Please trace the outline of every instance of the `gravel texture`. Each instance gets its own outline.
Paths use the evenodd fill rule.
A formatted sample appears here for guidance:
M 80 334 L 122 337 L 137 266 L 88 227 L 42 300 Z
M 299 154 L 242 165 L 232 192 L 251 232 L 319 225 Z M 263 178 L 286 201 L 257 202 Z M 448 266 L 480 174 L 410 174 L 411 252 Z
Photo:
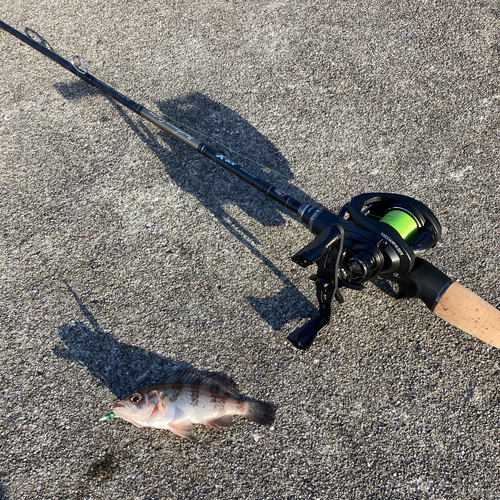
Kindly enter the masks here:
M 103 95 L 3 30 L 0 35 L 0 499 L 36 499 L 492 499 L 500 499 L 500 351 L 444 323 L 417 301 L 396 301 L 372 283 L 363 292 L 347 291 L 330 324 L 306 353 L 295 350 L 285 337 L 315 311 L 316 299 L 308 271 L 295 266 L 288 258 L 312 238 L 295 217 L 246 184 Z M 21 31 L 27 26 L 39 32 L 62 57 L 82 56 L 93 75 L 162 116 L 170 116 L 239 163 L 301 201 L 338 209 L 354 195 L 375 190 L 415 196 L 433 209 L 446 231 L 441 242 L 426 258 L 498 308 L 499 302 L 500 239 L 499 152 L 500 128 L 500 2 L 496 0 L 375 1 L 331 0 L 247 1 L 11 0 L 0 3 L 0 19 Z M 240 418 L 224 433 L 197 427 L 198 445 L 164 431 L 136 428 L 124 421 L 98 422 L 118 398 L 182 368 L 227 373 L 247 396 L 277 404 L 275 426 L 264 429 Z M 259 164 L 235 156 L 233 149 Z

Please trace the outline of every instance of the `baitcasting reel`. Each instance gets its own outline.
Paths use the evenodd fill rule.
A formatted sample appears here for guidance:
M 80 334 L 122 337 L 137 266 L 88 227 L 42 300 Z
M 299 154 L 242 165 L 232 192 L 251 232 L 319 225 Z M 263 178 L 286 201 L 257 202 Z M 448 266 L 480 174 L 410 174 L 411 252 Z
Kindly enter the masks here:
M 301 215 L 301 220 L 317 237 L 292 257 L 294 262 L 304 268 L 317 263 L 317 272 L 310 277 L 315 282 L 319 306 L 319 312 L 304 325 L 293 332 L 288 338 L 298 348 L 305 349 L 310 346 L 319 330 L 329 323 L 332 311 L 332 301 L 344 302 L 339 288 L 344 287 L 360 290 L 364 288 L 363 283 L 375 278 L 383 278 L 398 282 L 399 290 L 397 297 L 418 297 L 433 303 L 437 295 L 450 280 L 444 275 L 436 275 L 434 267 L 426 263 L 433 271 L 423 280 L 421 276 L 409 275 L 417 263 L 420 268 L 424 261 L 416 258 L 437 244 L 441 236 L 441 226 L 431 210 L 422 203 L 409 197 L 393 194 L 371 193 L 357 196 L 344 206 L 338 215 L 307 205 Z M 431 281 L 431 291 L 426 291 L 425 281 Z

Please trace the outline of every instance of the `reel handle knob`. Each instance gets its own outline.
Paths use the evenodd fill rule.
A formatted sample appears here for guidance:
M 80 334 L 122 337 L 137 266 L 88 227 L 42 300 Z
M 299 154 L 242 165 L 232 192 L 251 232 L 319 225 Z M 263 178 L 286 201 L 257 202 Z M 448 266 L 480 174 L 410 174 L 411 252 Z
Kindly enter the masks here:
M 296 348 L 304 350 L 309 348 L 313 342 L 318 332 L 329 323 L 329 318 L 317 312 L 310 320 L 301 327 L 298 328 L 287 337 L 287 338 Z

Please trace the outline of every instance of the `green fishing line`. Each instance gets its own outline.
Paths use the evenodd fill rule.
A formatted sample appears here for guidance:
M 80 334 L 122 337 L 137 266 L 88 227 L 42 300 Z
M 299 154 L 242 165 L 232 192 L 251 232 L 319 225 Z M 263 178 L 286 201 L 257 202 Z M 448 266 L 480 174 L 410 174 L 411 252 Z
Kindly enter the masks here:
M 418 232 L 418 224 L 415 218 L 407 212 L 396 208 L 389 210 L 380 220 L 394 228 L 407 243 L 411 242 L 416 236 Z

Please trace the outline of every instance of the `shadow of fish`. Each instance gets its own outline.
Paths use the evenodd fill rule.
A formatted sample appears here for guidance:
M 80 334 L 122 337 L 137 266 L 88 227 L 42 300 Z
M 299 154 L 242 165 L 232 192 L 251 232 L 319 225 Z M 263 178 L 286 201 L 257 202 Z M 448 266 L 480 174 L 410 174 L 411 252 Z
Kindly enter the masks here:
M 275 408 L 273 404 L 252 400 L 245 400 L 237 393 L 234 382 L 226 375 L 220 374 L 203 377 L 191 371 L 186 371 L 175 374 L 161 384 L 145 388 L 119 401 L 111 413 L 100 419 L 104 420 L 119 417 L 139 427 L 149 427 L 169 430 L 173 433 L 196 442 L 197 440 L 193 433 L 193 424 L 201 424 L 218 430 L 232 426 L 232 415 L 238 415 L 258 424 L 268 426 L 274 422 Z

